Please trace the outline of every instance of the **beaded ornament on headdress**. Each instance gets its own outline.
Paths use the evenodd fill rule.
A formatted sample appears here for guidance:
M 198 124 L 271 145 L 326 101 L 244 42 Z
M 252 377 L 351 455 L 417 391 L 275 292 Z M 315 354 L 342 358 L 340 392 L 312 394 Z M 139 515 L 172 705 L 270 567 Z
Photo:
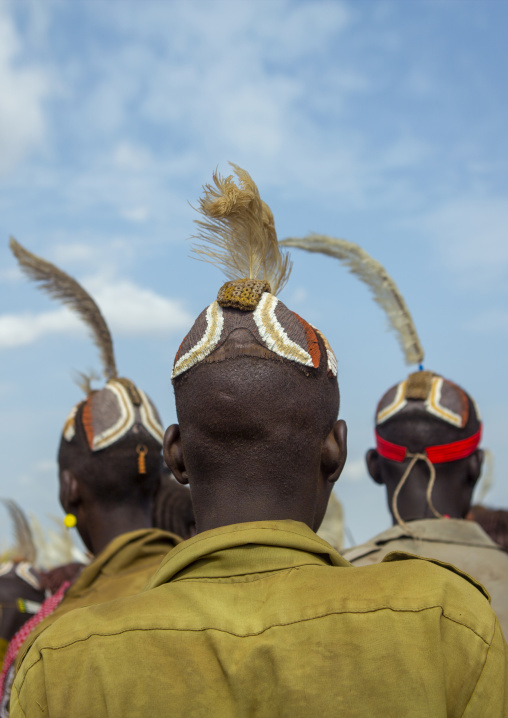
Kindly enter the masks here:
M 51 263 L 28 251 L 11 236 L 10 247 L 24 273 L 40 285 L 42 289 L 52 297 L 57 299 L 77 313 L 89 329 L 93 340 L 99 350 L 107 389 L 111 391 L 116 398 L 120 413 L 119 419 L 111 426 L 106 427 L 96 435 L 93 429 L 90 408 L 90 398 L 94 393 L 91 388 L 89 378 L 82 374 L 80 385 L 87 395 L 87 402 L 84 407 L 82 420 L 89 445 L 93 452 L 109 446 L 123 436 L 134 425 L 136 412 L 138 410 L 143 426 L 162 445 L 163 430 L 146 395 L 129 379 L 118 376 L 111 333 L 97 304 L 85 289 L 72 277 Z M 63 437 L 70 442 L 74 434 L 74 423 L 78 405 L 71 410 L 64 427 Z M 142 452 L 138 451 L 138 460 L 139 472 L 144 473 L 144 457 L 147 448 L 142 445 Z

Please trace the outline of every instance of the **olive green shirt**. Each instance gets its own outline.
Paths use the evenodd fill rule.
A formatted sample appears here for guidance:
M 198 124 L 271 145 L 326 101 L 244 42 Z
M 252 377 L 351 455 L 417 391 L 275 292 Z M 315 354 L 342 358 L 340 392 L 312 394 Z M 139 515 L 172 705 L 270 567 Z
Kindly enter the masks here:
M 38 635 L 55 622 L 58 618 L 75 609 L 106 602 L 118 598 L 132 595 L 142 591 L 168 552 L 182 540 L 176 535 L 159 529 L 150 528 L 124 533 L 113 539 L 91 563 L 84 568 L 76 580 L 69 588 L 57 609 L 40 623 L 28 637 L 19 651 L 16 661 L 18 670 L 21 662 Z
M 199 534 L 184 542 L 167 555 L 144 593 L 67 614 L 40 636 L 21 665 L 14 684 L 11 703 L 11 718 L 45 716 L 52 718 L 158 718 L 164 716 L 202 718 L 325 718 L 329 716 L 415 718 L 508 716 L 507 685 L 507 646 L 483 588 L 454 569 L 405 554 L 393 554 L 383 564 L 354 568 L 304 524 L 292 520 L 235 524 Z
M 393 526 L 364 544 L 343 552 L 344 557 L 356 566 L 378 563 L 388 554 L 395 551 L 407 552 L 453 564 L 482 583 L 490 594 L 492 606 L 498 617 L 505 636 L 508 637 L 508 554 L 486 534 L 479 524 L 469 520 L 453 519 L 427 519 L 409 522 L 406 529 L 398 525 Z

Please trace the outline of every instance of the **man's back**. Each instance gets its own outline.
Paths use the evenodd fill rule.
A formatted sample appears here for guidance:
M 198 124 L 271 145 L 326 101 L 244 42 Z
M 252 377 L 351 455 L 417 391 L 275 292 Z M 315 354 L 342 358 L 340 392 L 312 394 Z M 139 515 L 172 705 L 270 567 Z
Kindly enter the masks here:
M 204 532 L 177 547 L 164 561 L 152 582 L 153 588 L 143 594 L 64 617 L 40 637 L 23 663 L 12 694 L 11 716 L 125 716 L 273 716 L 451 716 L 508 715 L 504 692 L 506 647 L 497 620 L 481 590 L 456 573 L 423 560 L 395 560 L 375 566 L 355 569 L 303 524 L 291 521 L 243 523 Z M 78 666 L 71 688 L 58 677 Z

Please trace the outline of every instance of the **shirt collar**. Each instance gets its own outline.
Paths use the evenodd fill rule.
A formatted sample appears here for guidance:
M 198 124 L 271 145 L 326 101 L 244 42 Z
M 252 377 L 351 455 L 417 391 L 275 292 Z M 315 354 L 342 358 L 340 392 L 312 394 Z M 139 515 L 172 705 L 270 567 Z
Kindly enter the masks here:
M 132 566 L 133 561 L 138 558 L 146 558 L 152 555 L 161 556 L 161 546 L 167 545 L 167 551 L 171 550 L 174 545 L 181 542 L 180 538 L 173 534 L 159 529 L 149 528 L 125 533 L 118 536 L 107 544 L 107 545 L 81 573 L 69 590 L 69 595 L 74 595 L 87 588 L 94 582 L 99 574 L 114 575 Z
M 465 545 L 501 548 L 495 543 L 490 538 L 476 522 L 463 519 L 436 519 L 435 518 L 411 521 L 407 524 L 409 531 L 399 525 L 395 525 L 373 538 L 370 543 L 380 545 L 401 538 L 406 538 Z
M 289 520 L 252 522 L 230 525 L 203 532 L 183 542 L 168 554 L 147 586 L 147 590 L 176 579 L 180 579 L 190 575 L 195 578 L 243 575 L 294 567 L 300 565 L 316 564 L 346 567 L 352 566 L 338 552 L 303 523 Z M 278 551 L 272 551 L 269 547 L 283 549 Z M 250 551 L 240 550 L 248 547 Z

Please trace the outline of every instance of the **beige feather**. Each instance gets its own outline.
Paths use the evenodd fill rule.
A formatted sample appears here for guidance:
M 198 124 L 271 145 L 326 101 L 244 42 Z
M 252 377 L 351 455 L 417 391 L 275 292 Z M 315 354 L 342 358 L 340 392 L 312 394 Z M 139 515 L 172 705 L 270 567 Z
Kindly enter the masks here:
M 199 202 L 198 210 L 206 220 L 195 220 L 200 232 L 192 238 L 200 241 L 198 244 L 193 244 L 191 250 L 200 260 L 208 262 L 220 268 L 230 280 L 249 278 L 269 281 L 273 295 L 280 292 L 289 278 L 292 265 L 287 252 L 281 252 L 278 242 L 272 213 L 269 207 L 261 200 L 257 186 L 247 172 L 234 164 L 230 163 L 238 179 L 238 186 L 232 176 L 223 177 L 216 172 L 213 175 L 213 185 L 208 184 L 204 186 L 204 193 Z
M 424 357 L 424 352 L 410 313 L 402 296 L 394 281 L 388 274 L 382 265 L 356 244 L 344 240 L 323 235 L 311 234 L 304 238 L 288 238 L 279 242 L 284 246 L 300 248 L 310 252 L 321 253 L 339 259 L 349 270 L 369 287 L 376 301 L 385 311 L 391 328 L 395 331 L 407 364 L 421 364 Z
M 28 251 L 11 236 L 10 247 L 24 273 L 31 279 L 39 283 L 44 291 L 52 297 L 60 300 L 74 310 L 90 329 L 94 342 L 99 349 L 104 372 L 106 379 L 115 378 L 117 373 L 111 334 L 98 306 L 85 289 L 74 279 L 54 265 Z
M 14 529 L 14 533 L 16 544 L 15 550 L 12 552 L 16 559 L 26 561 L 33 564 L 36 558 L 36 549 L 31 529 L 27 519 L 23 511 L 15 501 L 10 499 L 0 499 L 1 502 L 7 510 L 13 523 Z

